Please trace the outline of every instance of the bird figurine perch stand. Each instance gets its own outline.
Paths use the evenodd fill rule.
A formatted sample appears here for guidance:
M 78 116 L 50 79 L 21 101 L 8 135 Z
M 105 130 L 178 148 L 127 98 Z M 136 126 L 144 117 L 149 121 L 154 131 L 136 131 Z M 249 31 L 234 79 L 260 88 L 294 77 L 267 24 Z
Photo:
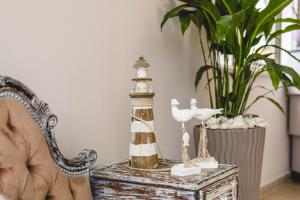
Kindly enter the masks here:
M 175 120 L 181 123 L 182 139 L 182 148 L 181 146 L 182 159 L 183 163 L 178 164 L 172 167 L 171 170 L 171 174 L 177 176 L 186 176 L 194 174 L 201 173 L 201 170 L 200 166 L 193 164 L 190 158 L 188 151 L 189 146 L 189 141 L 190 137 L 187 131 L 186 130 L 185 125 L 184 123 L 190 120 L 194 117 L 194 113 L 195 112 L 190 109 L 179 109 L 178 107 L 179 103 L 176 99 L 172 99 L 171 102 L 172 115 Z
M 201 109 L 197 108 L 197 103 L 196 99 L 191 99 L 191 110 L 195 112 L 195 117 L 199 120 L 201 121 L 200 128 L 200 133 L 199 142 L 198 153 L 197 158 L 193 160 L 193 162 L 202 168 L 211 169 L 218 168 L 218 163 L 214 157 L 212 157 L 208 151 L 207 146 L 207 142 L 208 142 L 207 138 L 207 134 L 206 129 L 207 131 L 207 127 L 205 124 L 206 121 L 214 115 L 219 114 L 221 114 L 222 109 L 209 109 L 205 108 Z

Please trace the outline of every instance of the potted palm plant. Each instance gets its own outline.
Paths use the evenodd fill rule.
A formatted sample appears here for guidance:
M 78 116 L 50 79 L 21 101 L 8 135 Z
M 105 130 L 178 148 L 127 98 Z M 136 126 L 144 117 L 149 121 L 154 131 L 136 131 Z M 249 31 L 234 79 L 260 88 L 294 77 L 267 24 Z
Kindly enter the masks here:
M 214 127 L 208 130 L 209 146 L 210 153 L 222 163 L 237 164 L 240 169 L 240 183 L 239 194 L 241 199 L 258 199 L 259 192 L 265 132 L 265 124 L 262 119 L 247 115 L 250 107 L 260 100 L 265 99 L 276 106 L 283 112 L 285 111 L 280 104 L 267 94 L 281 87 L 286 89 L 292 86 L 300 89 L 300 77 L 293 68 L 278 63 L 274 57 L 274 51 L 268 51 L 274 49 L 287 53 L 294 59 L 300 61 L 286 50 L 277 45 L 273 41 L 284 33 L 300 29 L 300 21 L 296 19 L 278 17 L 282 10 L 290 4 L 293 0 L 269 0 L 265 8 L 258 10 L 258 0 L 179 0 L 179 4 L 174 8 L 166 13 L 161 24 L 161 29 L 170 18 L 178 17 L 183 35 L 191 23 L 197 27 L 205 65 L 199 67 L 195 77 L 195 87 L 199 85 L 200 80 L 206 79 L 211 108 L 224 108 L 223 116 L 213 119 Z M 264 73 L 271 79 L 273 88 L 271 90 L 262 86 L 254 86 L 255 80 Z M 257 87 L 268 90 L 265 94 L 256 97 L 254 101 L 249 100 L 250 93 Z M 289 23 L 286 28 L 274 30 L 275 25 L 281 23 Z M 206 33 L 206 39 L 201 34 L 202 28 Z M 204 51 L 206 45 L 209 49 Z M 196 133 L 194 137 L 200 137 Z

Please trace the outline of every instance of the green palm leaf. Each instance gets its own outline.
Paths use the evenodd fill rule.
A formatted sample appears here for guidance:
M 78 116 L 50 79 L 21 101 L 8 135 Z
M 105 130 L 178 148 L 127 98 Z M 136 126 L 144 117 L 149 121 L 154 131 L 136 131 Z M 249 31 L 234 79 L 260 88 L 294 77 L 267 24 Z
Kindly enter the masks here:
M 201 66 L 196 73 L 196 76 L 194 84 L 196 88 L 197 87 L 199 83 L 202 78 L 204 73 L 207 71 L 212 70 L 210 69 L 214 69 L 214 67 L 209 65 L 203 65 L 205 66 Z
M 168 19 L 179 16 L 180 12 L 185 8 L 188 6 L 185 4 L 183 5 L 179 5 L 181 6 L 176 7 L 165 14 L 165 15 L 161 23 L 161 30 L 165 24 L 168 20 Z
M 276 16 L 288 5 L 293 1 L 291 0 L 270 0 L 267 6 L 259 15 L 259 17 L 257 21 L 256 27 L 253 34 L 252 33 L 251 43 L 255 37 L 256 37 L 258 32 L 262 27 Z

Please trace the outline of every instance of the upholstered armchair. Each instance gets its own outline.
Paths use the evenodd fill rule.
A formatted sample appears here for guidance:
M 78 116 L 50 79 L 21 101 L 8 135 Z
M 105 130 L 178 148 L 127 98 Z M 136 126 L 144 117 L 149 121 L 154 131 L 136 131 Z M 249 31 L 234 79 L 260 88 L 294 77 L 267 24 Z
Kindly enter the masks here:
M 11 78 L 0 76 L 0 199 L 4 197 L 11 200 L 39 200 L 43 199 L 60 200 L 87 200 L 92 199 L 87 174 L 91 166 L 95 163 L 97 156 L 96 152 L 92 150 L 85 150 L 73 159 L 66 159 L 60 152 L 56 143 L 53 130 L 57 122 L 57 118 L 50 110 L 47 104 L 43 102 L 28 88 L 21 83 Z

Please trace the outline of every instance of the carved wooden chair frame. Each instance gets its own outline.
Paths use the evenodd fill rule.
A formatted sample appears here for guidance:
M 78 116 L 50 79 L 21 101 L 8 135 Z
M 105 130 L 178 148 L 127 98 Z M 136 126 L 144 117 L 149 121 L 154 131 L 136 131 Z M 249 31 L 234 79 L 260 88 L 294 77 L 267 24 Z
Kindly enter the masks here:
M 12 97 L 19 101 L 28 111 L 41 129 L 45 137 L 52 157 L 55 163 L 59 170 L 69 175 L 76 175 L 80 174 L 87 173 L 92 165 L 96 162 L 97 157 L 97 153 L 93 150 L 89 150 L 85 149 L 76 157 L 72 159 L 68 159 L 63 156 L 58 147 L 55 139 L 54 128 L 57 123 L 57 117 L 53 114 L 49 108 L 48 104 L 40 100 L 30 89 L 20 82 L 10 77 L 0 76 L 0 98 L 8 97 Z

